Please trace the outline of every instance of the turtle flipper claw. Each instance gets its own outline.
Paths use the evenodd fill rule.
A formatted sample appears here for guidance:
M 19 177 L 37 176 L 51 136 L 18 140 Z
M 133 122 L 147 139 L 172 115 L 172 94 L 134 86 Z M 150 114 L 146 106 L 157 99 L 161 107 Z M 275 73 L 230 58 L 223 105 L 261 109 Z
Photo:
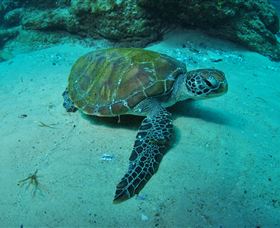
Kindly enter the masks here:
M 156 172 L 162 159 L 168 148 L 169 143 L 172 135 L 173 127 L 172 123 L 171 114 L 167 112 L 164 108 L 160 107 L 157 111 L 153 110 L 142 122 L 137 134 L 132 153 L 129 159 L 129 168 L 127 172 L 116 187 L 116 191 L 113 203 L 119 203 L 124 201 L 132 197 L 140 192 L 149 180 Z

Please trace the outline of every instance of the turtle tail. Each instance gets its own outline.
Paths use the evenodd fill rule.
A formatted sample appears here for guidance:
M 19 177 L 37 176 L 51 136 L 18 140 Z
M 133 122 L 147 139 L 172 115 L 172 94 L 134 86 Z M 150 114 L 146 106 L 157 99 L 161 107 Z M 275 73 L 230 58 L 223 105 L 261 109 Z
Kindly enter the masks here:
M 160 163 L 162 159 L 168 148 L 172 134 L 173 128 L 171 114 L 166 110 L 158 104 L 156 104 L 160 107 L 152 107 L 153 110 L 149 112 L 148 116 L 143 120 L 137 134 L 132 153 L 129 159 L 129 167 L 127 172 L 116 187 L 115 197 L 114 198 L 113 203 L 120 203 L 132 197 L 137 194 L 141 191 L 152 176 L 157 172 Z

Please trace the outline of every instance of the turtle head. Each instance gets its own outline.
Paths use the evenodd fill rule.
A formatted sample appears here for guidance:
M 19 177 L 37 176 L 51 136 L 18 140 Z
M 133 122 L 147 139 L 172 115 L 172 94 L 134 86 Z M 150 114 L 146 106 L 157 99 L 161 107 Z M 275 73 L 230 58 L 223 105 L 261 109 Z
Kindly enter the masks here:
M 194 70 L 186 73 L 186 78 L 185 85 L 187 89 L 187 95 L 189 98 L 196 99 L 210 98 L 213 97 L 220 96 L 226 93 L 228 89 L 228 86 L 227 81 L 223 72 L 215 69 L 197 69 L 199 70 Z

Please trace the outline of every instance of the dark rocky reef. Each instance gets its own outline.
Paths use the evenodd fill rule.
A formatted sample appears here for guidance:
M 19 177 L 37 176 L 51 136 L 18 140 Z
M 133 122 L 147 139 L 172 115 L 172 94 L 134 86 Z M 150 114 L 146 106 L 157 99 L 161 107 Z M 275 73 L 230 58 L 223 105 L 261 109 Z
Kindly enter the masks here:
M 239 43 L 251 49 L 269 57 L 275 60 L 280 60 L 280 45 L 276 38 L 275 34 L 279 31 L 279 19 L 274 8 L 265 0 L 179 0 L 177 1 L 169 0 L 70 0 L 2 0 L 0 3 L 0 25 L 5 28 L 19 27 L 23 30 L 42 31 L 46 33 L 63 32 L 70 34 L 78 35 L 82 37 L 102 37 L 119 43 L 124 46 L 144 46 L 150 42 L 158 40 L 167 28 L 178 26 L 201 29 L 212 35 L 222 37 Z
M 276 38 L 275 34 L 279 31 L 279 19 L 275 8 L 265 0 L 179 0 L 174 3 L 176 1 L 170 0 L 140 0 L 139 4 L 147 9 L 151 13 L 157 14 L 158 16 L 171 23 L 180 24 L 185 27 L 190 27 L 200 28 L 212 35 L 222 37 L 241 44 L 251 49 L 269 57 L 275 60 L 280 60 L 280 45 Z
M 0 48 L 4 46 L 6 42 L 10 40 L 11 39 L 15 38 L 18 34 L 19 30 L 18 32 L 18 28 L 13 28 L 9 29 L 0 29 Z
M 106 1 L 102 0 L 98 1 L 88 1 L 74 0 L 66 7 L 60 7 L 56 9 L 42 10 L 43 9 L 33 11 L 24 16 L 21 23 L 24 29 L 41 30 L 49 30 L 53 31 L 58 30 L 62 30 L 83 36 L 96 37 L 102 37 L 113 41 L 126 43 L 132 46 L 143 46 L 149 42 L 157 40 L 161 28 L 159 19 L 155 20 L 148 16 L 145 10 L 136 5 L 134 0 L 128 1 Z

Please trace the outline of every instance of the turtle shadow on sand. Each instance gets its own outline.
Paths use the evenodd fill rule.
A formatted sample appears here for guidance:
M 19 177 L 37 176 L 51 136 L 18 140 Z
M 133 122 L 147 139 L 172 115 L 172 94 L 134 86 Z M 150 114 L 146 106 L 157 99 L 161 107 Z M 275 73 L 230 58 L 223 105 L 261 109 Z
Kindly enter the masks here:
M 219 110 L 214 108 L 205 107 L 198 105 L 200 101 L 186 100 L 177 103 L 171 107 L 167 108 L 172 113 L 174 121 L 179 117 L 194 118 L 203 120 L 207 122 L 212 123 L 223 125 L 232 125 L 230 118 L 223 113 Z M 110 128 L 117 129 L 115 128 L 134 130 L 136 132 L 139 127 L 145 116 L 125 115 L 118 117 L 101 117 L 88 115 L 81 113 L 82 117 L 89 121 L 93 125 L 105 126 Z M 175 133 L 172 138 L 168 151 L 172 150 L 181 140 L 180 128 L 175 122 L 174 127 Z
M 200 119 L 210 123 L 213 123 L 223 125 L 232 125 L 230 118 L 220 111 L 216 109 L 207 107 L 207 108 L 202 107 L 197 105 L 199 101 L 188 100 L 182 101 L 177 103 L 167 109 L 173 114 L 173 118 L 175 122 L 178 117 L 195 118 Z M 82 113 L 82 117 L 89 121 L 93 125 L 105 126 L 107 127 L 116 129 L 116 128 L 133 130 L 137 131 L 143 120 L 146 116 L 124 115 L 117 117 L 103 117 L 93 116 L 87 115 Z M 180 142 L 181 138 L 180 128 L 175 124 L 174 127 L 175 134 L 173 135 L 171 143 L 168 152 L 174 147 Z
M 209 107 L 205 108 L 200 105 L 198 105 L 200 101 L 187 100 L 185 101 L 181 101 L 177 103 L 168 109 L 173 113 L 173 119 L 176 120 L 177 118 L 182 116 L 187 117 L 201 119 L 207 122 L 214 123 L 222 125 L 232 125 L 232 124 L 229 117 L 218 109 L 213 108 L 209 108 Z
M 167 108 L 173 113 L 173 117 L 175 121 L 179 117 L 183 116 L 187 118 L 189 117 L 194 118 L 201 119 L 205 121 L 223 125 L 231 125 L 229 118 L 226 115 L 219 111 L 208 107 L 206 108 L 197 105 L 197 101 L 188 100 L 182 101 L 177 103 L 171 107 Z M 111 128 L 122 128 L 126 129 L 137 130 L 145 116 L 125 115 L 118 117 L 106 117 L 90 116 L 82 113 L 83 118 L 87 119 L 91 124 L 96 125 L 104 125 Z
M 94 125 L 106 126 L 112 128 L 117 128 L 132 129 L 137 130 L 139 127 L 142 121 L 145 117 L 145 116 L 125 115 L 123 115 L 119 117 L 102 117 L 87 115 L 82 113 L 83 118 L 84 118 Z

